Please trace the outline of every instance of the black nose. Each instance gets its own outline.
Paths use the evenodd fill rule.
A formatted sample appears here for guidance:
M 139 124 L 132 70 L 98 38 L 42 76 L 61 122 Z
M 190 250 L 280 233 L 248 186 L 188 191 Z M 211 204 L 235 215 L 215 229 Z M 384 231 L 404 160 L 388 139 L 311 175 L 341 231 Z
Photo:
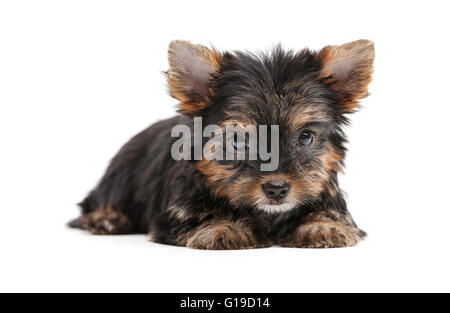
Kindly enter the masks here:
M 266 196 L 271 199 L 276 200 L 280 200 L 284 198 L 288 195 L 290 188 L 290 184 L 286 183 L 287 182 L 279 183 L 275 183 L 269 182 L 262 185 L 263 190 Z

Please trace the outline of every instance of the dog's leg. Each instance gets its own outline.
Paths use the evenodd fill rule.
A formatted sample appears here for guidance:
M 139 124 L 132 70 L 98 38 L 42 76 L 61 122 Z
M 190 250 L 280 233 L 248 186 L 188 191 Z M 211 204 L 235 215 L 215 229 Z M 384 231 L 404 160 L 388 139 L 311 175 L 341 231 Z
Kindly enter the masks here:
M 310 248 L 334 248 L 355 246 L 359 242 L 366 236 L 365 232 L 361 231 L 355 224 L 349 213 L 343 213 L 333 210 L 327 211 L 315 212 L 308 215 L 296 229 L 294 233 L 280 240 L 280 245 L 287 247 Z
M 94 234 L 99 235 L 110 235 L 127 234 L 132 233 L 133 227 L 131 220 L 127 216 L 121 212 L 108 207 L 105 208 L 100 208 L 92 212 L 85 214 L 81 216 L 80 221 L 82 228 L 87 230 Z
M 222 219 L 205 222 L 189 232 L 178 235 L 177 243 L 180 245 L 195 249 L 222 250 L 232 250 L 245 249 L 260 248 L 264 246 L 257 241 L 251 229 L 242 221 L 233 221 Z

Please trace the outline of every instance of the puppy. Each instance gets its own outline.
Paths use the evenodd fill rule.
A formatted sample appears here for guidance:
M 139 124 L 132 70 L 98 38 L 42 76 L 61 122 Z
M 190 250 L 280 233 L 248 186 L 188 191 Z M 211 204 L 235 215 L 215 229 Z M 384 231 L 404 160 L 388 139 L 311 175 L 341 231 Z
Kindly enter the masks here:
M 354 246 L 365 237 L 365 233 L 357 227 L 346 207 L 346 203 L 338 184 L 338 174 L 343 166 L 346 140 L 342 127 L 348 123 L 347 115 L 358 110 L 358 101 L 366 96 L 373 71 L 374 44 L 367 40 L 361 40 L 338 46 L 328 46 L 319 51 L 303 50 L 298 52 L 284 51 L 279 45 L 267 53 L 225 52 L 184 41 L 172 41 L 168 47 L 169 67 L 167 74 L 170 95 L 179 100 L 179 115 L 152 125 L 129 141 L 114 158 L 99 184 L 80 204 L 82 215 L 68 225 L 102 235 L 146 233 L 157 243 L 201 249 L 244 249 L 266 247 L 274 245 L 304 248 L 330 248 Z M 222 134 L 212 142 L 217 145 L 210 145 L 212 134 Z M 244 131 L 227 134 L 230 127 Z M 214 132 L 206 131 L 210 125 L 215 125 Z M 192 135 L 186 139 L 178 136 L 185 133 Z M 254 148 L 258 145 L 265 146 L 266 150 Z

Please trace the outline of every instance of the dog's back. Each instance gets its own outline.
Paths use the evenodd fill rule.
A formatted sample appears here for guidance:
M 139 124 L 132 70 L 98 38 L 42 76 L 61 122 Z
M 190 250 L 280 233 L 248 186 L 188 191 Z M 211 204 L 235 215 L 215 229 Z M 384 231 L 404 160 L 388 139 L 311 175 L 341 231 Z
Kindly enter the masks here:
M 168 205 L 168 191 L 164 192 L 164 186 L 171 180 L 170 169 L 176 163 L 170 156 L 172 144 L 177 138 L 171 138 L 171 129 L 178 124 L 188 124 L 189 118 L 181 114 L 172 118 L 158 122 L 143 131 L 131 139 L 118 153 L 112 160 L 104 176 L 94 190 L 79 204 L 82 209 L 82 215 L 85 216 L 101 208 L 105 210 L 126 211 L 130 222 L 123 220 L 124 229 L 116 230 L 121 233 L 136 232 L 147 233 L 149 226 L 149 222 L 153 216 L 159 214 L 162 208 Z M 76 228 L 85 228 L 80 218 L 69 223 L 69 226 Z M 125 217 L 113 216 L 115 220 Z M 128 229 L 131 224 L 133 229 Z M 105 224 L 106 229 L 109 226 Z

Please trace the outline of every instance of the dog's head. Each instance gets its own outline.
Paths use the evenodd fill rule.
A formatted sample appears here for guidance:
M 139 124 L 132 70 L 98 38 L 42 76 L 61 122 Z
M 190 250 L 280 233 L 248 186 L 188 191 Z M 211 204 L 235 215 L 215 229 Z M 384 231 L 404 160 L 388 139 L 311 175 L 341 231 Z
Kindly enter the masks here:
M 345 138 L 341 127 L 347 123 L 346 115 L 358 110 L 358 101 L 366 96 L 373 71 L 374 47 L 372 41 L 360 40 L 339 46 L 328 46 L 317 52 L 306 49 L 299 52 L 285 51 L 278 46 L 268 53 L 255 54 L 244 52 L 229 52 L 221 53 L 216 50 L 184 41 L 173 41 L 169 47 L 169 63 L 168 80 L 171 95 L 180 101 L 179 109 L 183 114 L 203 117 L 203 126 L 218 125 L 224 129 L 230 125 L 244 129 L 253 124 L 256 138 L 262 138 L 260 125 L 278 125 L 276 134 L 279 153 L 276 166 L 268 171 L 261 170 L 261 164 L 267 161 L 259 156 L 255 159 L 225 161 L 204 159 L 196 162 L 197 169 L 204 175 L 207 186 L 218 196 L 225 197 L 235 205 L 255 207 L 268 212 L 286 211 L 303 204 L 314 202 L 324 192 L 329 192 L 343 163 Z M 243 138 L 233 137 L 223 139 L 237 149 L 249 149 L 252 143 L 248 135 Z M 275 134 L 269 131 L 268 141 L 273 142 Z

